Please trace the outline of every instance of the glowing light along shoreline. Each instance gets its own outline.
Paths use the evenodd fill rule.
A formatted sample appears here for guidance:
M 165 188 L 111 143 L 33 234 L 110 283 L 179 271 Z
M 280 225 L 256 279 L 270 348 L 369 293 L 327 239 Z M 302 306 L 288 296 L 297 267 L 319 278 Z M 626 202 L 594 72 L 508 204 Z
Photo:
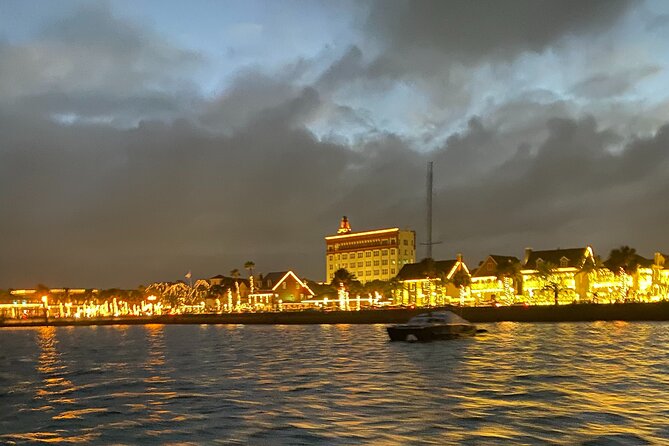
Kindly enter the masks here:
M 39 318 L 24 320 L 0 320 L 0 326 L 9 327 L 48 326 L 130 325 L 153 324 L 252 324 L 267 325 L 342 324 L 380 324 L 405 322 L 414 315 L 427 311 L 417 307 L 416 309 L 398 309 L 347 311 L 297 311 L 246 313 L 196 314 L 120 317 L 70 318 Z M 558 306 L 547 305 L 541 306 L 459 307 L 447 307 L 469 321 L 478 323 L 509 322 L 571 322 L 594 321 L 669 321 L 669 302 L 653 303 L 603 304 L 582 304 Z

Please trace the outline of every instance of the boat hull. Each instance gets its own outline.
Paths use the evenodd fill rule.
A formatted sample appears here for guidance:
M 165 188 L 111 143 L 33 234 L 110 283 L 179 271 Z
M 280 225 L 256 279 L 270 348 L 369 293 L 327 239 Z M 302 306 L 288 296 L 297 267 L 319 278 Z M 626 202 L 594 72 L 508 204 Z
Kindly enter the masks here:
M 450 325 L 415 326 L 407 325 L 390 326 L 386 328 L 391 341 L 426 342 L 437 340 L 446 340 L 474 336 L 477 331 L 476 326 L 472 325 Z

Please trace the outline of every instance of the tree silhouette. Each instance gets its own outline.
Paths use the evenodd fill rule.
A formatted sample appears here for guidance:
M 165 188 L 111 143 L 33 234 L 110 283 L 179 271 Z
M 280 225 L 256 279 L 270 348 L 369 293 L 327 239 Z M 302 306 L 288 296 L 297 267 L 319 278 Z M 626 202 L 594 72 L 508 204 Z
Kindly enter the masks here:
M 625 245 L 611 251 L 608 258 L 604 263 L 608 268 L 616 274 L 620 275 L 624 273 L 630 275 L 636 272 L 640 259 L 634 248 Z
M 253 261 L 246 261 L 244 265 L 244 268 L 248 270 L 250 275 L 253 276 L 254 272 L 255 264 Z
M 360 281 L 358 281 L 355 275 L 344 268 L 341 268 L 334 272 L 334 275 L 330 285 L 338 289 L 340 285 L 343 285 L 347 290 L 357 292 L 361 290 L 362 288 Z
M 471 285 L 471 278 L 469 274 L 462 269 L 460 269 L 451 277 L 450 281 L 456 288 L 461 289 L 465 288 Z

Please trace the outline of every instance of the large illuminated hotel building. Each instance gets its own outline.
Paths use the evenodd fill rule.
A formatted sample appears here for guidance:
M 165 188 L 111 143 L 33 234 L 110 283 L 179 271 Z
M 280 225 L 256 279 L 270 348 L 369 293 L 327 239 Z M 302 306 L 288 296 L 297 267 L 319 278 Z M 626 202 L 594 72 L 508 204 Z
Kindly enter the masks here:
M 396 276 L 399 270 L 406 264 L 415 262 L 415 232 L 411 230 L 401 230 L 397 228 L 388 228 L 357 232 L 352 231 L 347 218 L 343 216 L 337 235 L 325 236 L 326 248 L 326 282 L 331 282 L 336 271 L 343 268 L 355 275 L 360 282 L 364 283 L 376 280 L 388 280 Z

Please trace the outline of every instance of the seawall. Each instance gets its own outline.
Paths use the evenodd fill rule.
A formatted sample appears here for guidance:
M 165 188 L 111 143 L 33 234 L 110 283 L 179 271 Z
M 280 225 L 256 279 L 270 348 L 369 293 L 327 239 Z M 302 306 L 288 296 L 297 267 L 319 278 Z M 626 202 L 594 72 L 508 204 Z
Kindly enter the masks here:
M 410 317 L 430 310 L 422 309 L 365 310 L 357 311 L 305 311 L 301 312 L 201 314 L 143 317 L 131 317 L 80 319 L 39 318 L 27 320 L 0 320 L 0 327 L 51 326 L 129 325 L 152 324 L 377 324 L 405 323 Z M 669 302 L 653 303 L 591 304 L 552 306 L 468 307 L 456 307 L 444 308 L 455 312 L 471 322 L 500 322 L 504 321 L 523 322 L 568 322 L 591 321 L 669 321 Z

